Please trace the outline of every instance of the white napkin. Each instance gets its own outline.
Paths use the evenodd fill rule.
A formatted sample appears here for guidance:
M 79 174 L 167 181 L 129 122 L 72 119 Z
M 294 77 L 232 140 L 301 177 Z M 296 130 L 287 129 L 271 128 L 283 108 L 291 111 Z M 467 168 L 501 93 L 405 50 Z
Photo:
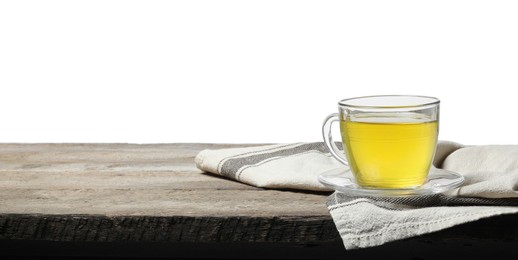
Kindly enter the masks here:
M 388 198 L 376 198 L 354 197 L 337 192 L 329 196 L 327 204 L 331 215 L 347 249 L 377 246 L 392 241 L 428 233 L 484 218 L 503 214 L 518 213 L 518 149 L 518 145 L 496 146 L 492 145 L 480 146 L 465 146 L 452 142 L 440 141 L 438 146 L 434 162 L 434 166 L 462 174 L 465 178 L 465 183 L 459 188 L 442 194 L 420 197 Z M 343 166 L 331 156 L 323 143 L 295 143 L 252 147 L 202 151 L 196 156 L 195 161 L 198 168 L 255 186 L 269 188 L 286 188 L 323 191 L 330 190 L 318 182 L 317 178 L 320 173 Z
M 195 158 L 195 162 L 198 168 L 205 171 L 225 176 L 232 179 L 258 187 L 271 188 L 286 188 L 306 190 L 327 191 L 332 191 L 318 182 L 317 177 L 322 172 L 344 166 L 331 156 L 323 143 L 295 143 L 293 144 L 279 144 L 253 147 L 239 148 L 234 148 L 215 150 L 202 150 Z

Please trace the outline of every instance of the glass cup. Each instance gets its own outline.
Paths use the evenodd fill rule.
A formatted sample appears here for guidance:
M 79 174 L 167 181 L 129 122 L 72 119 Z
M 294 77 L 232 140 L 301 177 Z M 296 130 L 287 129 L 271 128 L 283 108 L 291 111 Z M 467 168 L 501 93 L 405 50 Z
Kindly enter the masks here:
M 439 114 L 439 100 L 433 97 L 400 95 L 385 95 L 381 96 L 374 96 L 358 97 L 341 100 L 338 104 L 339 113 L 328 115 L 322 127 L 324 140 L 331 153 L 337 160 L 350 167 L 357 183 L 363 188 L 386 189 L 411 189 L 419 187 L 426 182 L 435 153 L 438 136 Z M 343 151 L 338 148 L 332 137 L 331 129 L 332 123 L 339 121 L 343 147 Z

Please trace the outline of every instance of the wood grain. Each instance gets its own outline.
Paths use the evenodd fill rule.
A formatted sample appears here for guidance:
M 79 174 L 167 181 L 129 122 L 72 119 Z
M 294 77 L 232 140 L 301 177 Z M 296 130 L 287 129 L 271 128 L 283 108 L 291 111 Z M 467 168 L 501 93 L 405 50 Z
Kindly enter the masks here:
M 326 193 L 320 194 L 289 191 L 261 189 L 202 172 L 193 163 L 194 157 L 200 150 L 243 146 L 247 145 L 211 144 L 0 144 L 0 239 L 28 239 L 62 241 L 164 241 L 187 242 L 293 242 L 338 241 L 339 237 L 325 205 Z

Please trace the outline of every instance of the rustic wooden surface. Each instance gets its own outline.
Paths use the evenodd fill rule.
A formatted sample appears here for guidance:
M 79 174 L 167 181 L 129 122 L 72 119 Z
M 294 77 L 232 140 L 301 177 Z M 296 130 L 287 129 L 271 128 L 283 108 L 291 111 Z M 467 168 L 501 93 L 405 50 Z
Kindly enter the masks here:
M 220 144 L 0 144 L 0 256 L 50 256 L 103 257 L 108 256 L 123 257 L 230 258 L 236 259 L 251 258 L 344 259 L 361 259 L 390 256 L 423 259 L 454 254 L 477 257 L 484 256 L 493 257 L 499 253 L 514 252 L 518 242 L 518 215 L 501 216 L 461 225 L 441 231 L 364 250 L 345 251 L 325 204 L 328 193 L 313 193 L 285 190 L 265 190 L 201 172 L 193 163 L 194 156 L 201 150 L 243 146 Z
M 325 206 L 326 194 L 261 189 L 201 172 L 193 163 L 194 156 L 202 149 L 215 149 L 240 145 L 188 144 L 0 144 L 0 239 L 30 239 L 64 241 L 164 241 L 187 242 L 320 242 L 340 240 Z

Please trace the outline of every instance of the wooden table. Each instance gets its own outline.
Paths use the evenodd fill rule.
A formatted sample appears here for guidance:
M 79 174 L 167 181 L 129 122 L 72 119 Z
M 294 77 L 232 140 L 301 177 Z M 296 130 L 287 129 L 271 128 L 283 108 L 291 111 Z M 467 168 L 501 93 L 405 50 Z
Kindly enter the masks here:
M 289 190 L 265 190 L 202 172 L 195 167 L 193 158 L 200 150 L 245 146 L 245 144 L 11 144 L 0 144 L 0 256 L 28 257 L 45 255 L 83 257 L 120 257 L 231 258 L 354 259 L 369 256 L 386 256 L 423 257 L 454 253 L 478 256 L 486 253 L 493 256 L 495 247 L 501 252 L 508 250 L 513 252 L 518 243 L 518 216 L 514 215 L 493 218 L 459 226 L 431 234 L 368 249 L 345 251 L 325 204 L 328 193 L 313 193 Z

